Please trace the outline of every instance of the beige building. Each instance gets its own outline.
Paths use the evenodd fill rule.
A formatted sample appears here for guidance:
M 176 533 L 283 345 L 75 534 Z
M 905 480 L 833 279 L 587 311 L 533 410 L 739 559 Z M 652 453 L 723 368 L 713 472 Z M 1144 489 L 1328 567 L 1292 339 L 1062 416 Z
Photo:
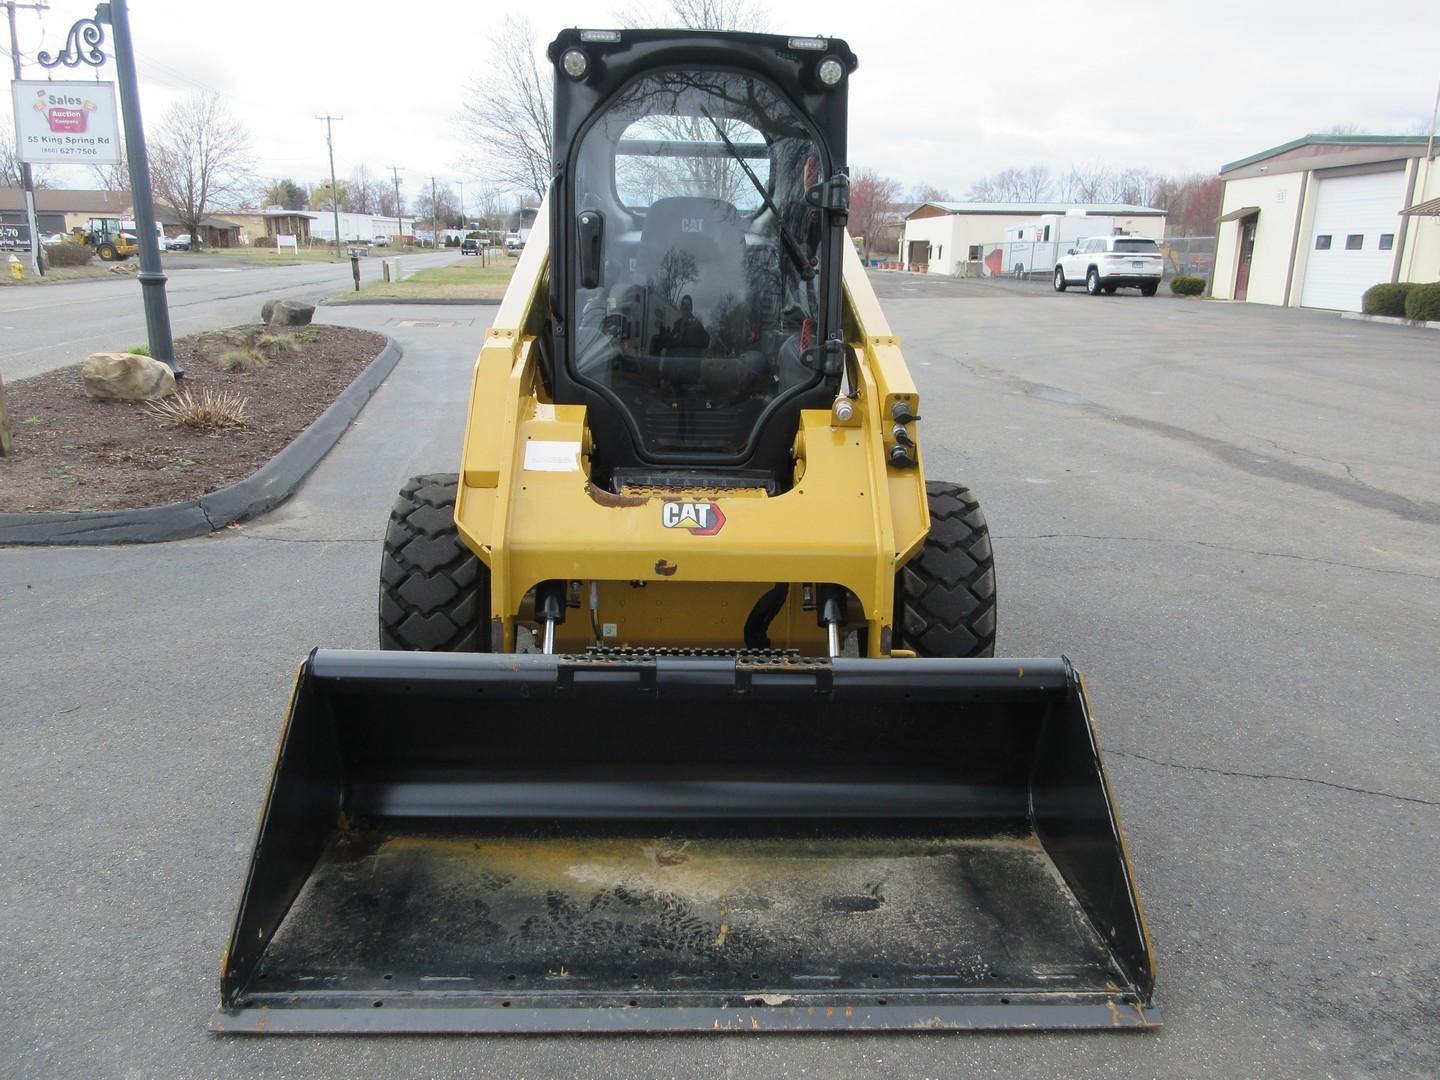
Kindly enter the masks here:
M 1440 280 L 1440 219 L 1418 205 L 1440 197 L 1440 163 L 1426 157 L 1426 138 L 1405 136 L 1310 135 L 1221 167 L 1224 184 L 1211 292 L 1215 298 L 1279 305 L 1359 311 L 1364 290 L 1383 282 Z
M 69 232 L 75 227 L 86 228 L 91 217 L 128 217 L 132 211 L 129 191 L 84 190 L 41 188 L 34 193 L 37 222 L 42 236 Z M 9 223 L 22 223 L 26 221 L 23 189 L 16 187 L 0 187 L 0 220 Z
M 1164 210 L 1123 204 L 925 202 L 907 215 L 898 259 L 906 268 L 950 275 L 974 274 L 982 261 L 995 256 L 1010 227 L 1030 224 L 1043 215 L 1074 215 L 1095 218 L 1093 235 L 1131 233 L 1160 240 L 1164 234 L 1167 214 Z

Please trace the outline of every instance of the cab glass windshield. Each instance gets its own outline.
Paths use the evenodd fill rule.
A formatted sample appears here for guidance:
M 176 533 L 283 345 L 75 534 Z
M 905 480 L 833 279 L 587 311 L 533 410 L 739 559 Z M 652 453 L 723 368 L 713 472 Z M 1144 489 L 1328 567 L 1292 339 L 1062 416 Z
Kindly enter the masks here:
M 741 455 L 767 408 L 782 396 L 819 380 L 813 347 L 820 318 L 818 227 L 804 203 L 804 192 L 825 173 L 821 152 L 797 111 L 764 81 L 744 74 L 720 72 L 659 72 L 639 79 L 624 89 L 581 139 L 574 170 L 575 291 L 574 375 L 612 394 L 631 419 L 644 455 L 712 457 Z

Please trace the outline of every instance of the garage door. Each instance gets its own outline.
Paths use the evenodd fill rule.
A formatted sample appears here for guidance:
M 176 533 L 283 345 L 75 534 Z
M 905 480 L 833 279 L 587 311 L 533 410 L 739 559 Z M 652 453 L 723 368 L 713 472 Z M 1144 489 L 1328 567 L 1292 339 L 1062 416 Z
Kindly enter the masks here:
M 1311 232 L 1301 302 L 1306 307 L 1359 311 L 1363 292 L 1372 285 L 1390 280 L 1403 195 L 1404 171 L 1398 171 L 1321 179 L 1318 187 L 1314 222 Z

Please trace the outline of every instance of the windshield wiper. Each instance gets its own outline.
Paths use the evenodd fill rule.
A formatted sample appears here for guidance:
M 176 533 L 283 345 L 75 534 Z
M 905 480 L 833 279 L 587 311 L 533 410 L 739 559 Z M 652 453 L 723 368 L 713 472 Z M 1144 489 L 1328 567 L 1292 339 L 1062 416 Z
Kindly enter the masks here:
M 747 176 L 767 208 L 775 217 L 780 235 L 786 248 L 803 280 L 809 281 L 814 278 L 815 272 L 798 243 L 786 227 L 784 220 L 765 187 L 707 108 L 701 105 L 701 112 L 711 123 L 730 154 Z

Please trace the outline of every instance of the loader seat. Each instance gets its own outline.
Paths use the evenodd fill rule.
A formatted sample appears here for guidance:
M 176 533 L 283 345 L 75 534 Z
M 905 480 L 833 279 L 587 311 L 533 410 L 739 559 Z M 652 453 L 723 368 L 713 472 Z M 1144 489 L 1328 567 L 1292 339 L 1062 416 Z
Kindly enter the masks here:
M 713 342 L 719 352 L 717 315 L 729 303 L 734 303 L 733 283 L 745 280 L 746 221 L 732 204 L 713 198 L 673 197 L 658 200 L 649 209 L 644 220 L 636 263 L 635 278 L 651 291 L 651 318 L 643 348 L 657 367 L 660 379 L 679 390 L 701 386 Z

